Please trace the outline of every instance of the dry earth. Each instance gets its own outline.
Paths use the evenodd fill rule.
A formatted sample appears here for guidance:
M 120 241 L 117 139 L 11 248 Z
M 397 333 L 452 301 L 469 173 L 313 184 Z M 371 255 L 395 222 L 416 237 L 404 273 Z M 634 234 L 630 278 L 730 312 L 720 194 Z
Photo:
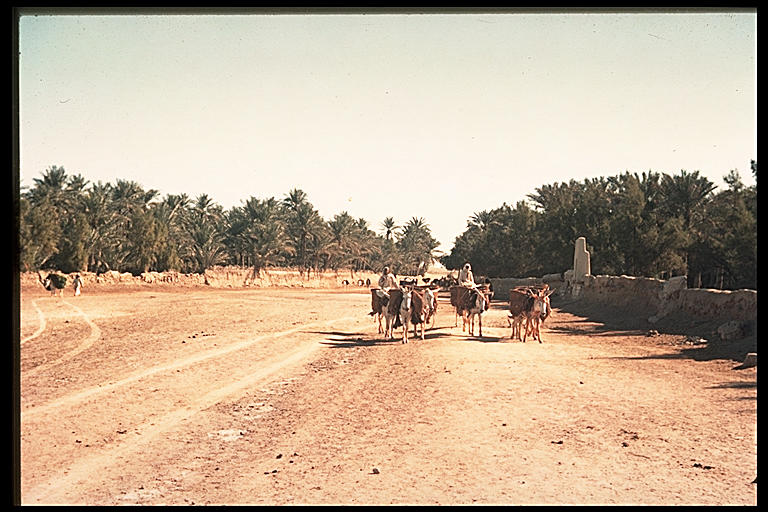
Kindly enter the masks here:
M 89 288 L 80 296 L 51 297 L 40 287 L 23 286 L 20 304 L 20 491 L 22 504 L 124 505 L 129 504 L 704 504 L 757 505 L 757 369 L 739 367 L 738 355 L 686 343 L 684 333 L 650 336 L 614 315 L 608 324 L 562 303 L 543 327 L 544 343 L 510 340 L 503 303 L 495 303 L 484 317 L 482 338 L 464 334 L 448 304 L 442 298 L 435 327 L 407 345 L 381 338 L 371 316 L 367 289 L 189 289 L 111 287 Z

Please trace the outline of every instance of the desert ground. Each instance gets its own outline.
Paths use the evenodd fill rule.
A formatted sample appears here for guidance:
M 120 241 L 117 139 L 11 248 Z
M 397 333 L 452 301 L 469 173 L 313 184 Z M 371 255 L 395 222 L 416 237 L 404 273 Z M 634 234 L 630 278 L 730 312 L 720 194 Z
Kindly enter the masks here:
M 742 347 L 724 348 L 690 340 L 683 329 L 651 336 L 630 313 L 603 315 L 600 309 L 553 298 L 553 314 L 542 327 L 543 342 L 510 340 L 504 301 L 495 301 L 483 317 L 482 336 L 465 333 L 442 293 L 435 325 L 406 345 L 377 333 L 367 288 L 307 289 L 277 288 L 242 289 L 105 286 L 86 288 L 81 296 L 53 297 L 39 286 L 22 286 L 20 301 L 20 504 L 149 505 L 259 504 L 264 505 L 329 504 L 520 504 L 757 505 L 757 368 L 740 366 Z

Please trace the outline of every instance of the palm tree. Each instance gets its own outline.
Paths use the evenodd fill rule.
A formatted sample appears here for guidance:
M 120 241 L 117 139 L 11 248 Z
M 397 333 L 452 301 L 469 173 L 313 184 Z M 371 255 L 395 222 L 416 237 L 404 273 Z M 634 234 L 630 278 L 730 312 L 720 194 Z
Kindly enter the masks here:
M 104 271 L 109 270 L 115 262 L 109 257 L 120 243 L 120 218 L 111 201 L 112 191 L 112 185 L 98 182 L 90 187 L 83 196 L 83 205 L 88 224 L 88 233 L 86 239 L 86 246 L 88 254 L 88 268 L 94 271 Z
M 493 215 L 491 211 L 482 210 L 484 211 L 476 212 L 469 218 L 468 224 L 471 228 L 472 225 L 481 231 L 486 231 L 490 226 L 493 220 Z
M 684 229 L 689 230 L 694 229 L 697 223 L 701 220 L 705 210 L 705 206 L 716 186 L 705 177 L 699 175 L 699 171 L 687 172 L 682 169 L 680 175 L 664 175 L 661 182 L 661 190 L 663 197 L 663 207 L 669 215 L 682 217 Z
M 351 264 L 354 260 L 355 256 L 359 249 L 359 243 L 355 235 L 356 224 L 354 219 L 345 211 L 339 214 L 336 214 L 332 220 L 327 223 L 330 230 L 330 242 L 329 246 L 330 260 L 330 267 L 336 270 L 343 267 L 349 267 L 352 274 L 352 268 Z
M 391 217 L 386 217 L 383 221 L 381 225 L 385 231 L 385 239 L 390 241 L 395 232 L 399 228 L 396 224 L 395 220 Z
M 66 184 L 67 186 L 68 177 L 64 168 L 56 166 L 52 166 L 43 172 L 41 178 L 35 178 L 33 187 L 28 192 L 27 197 L 33 205 L 46 200 L 56 208 L 60 209 L 65 207 L 67 203 Z
M 433 251 L 440 244 L 431 236 L 431 230 L 422 217 L 412 217 L 402 229 L 397 241 L 396 246 L 401 254 L 406 266 L 405 271 L 413 276 L 420 271 L 423 273 L 431 262 L 433 258 Z
M 242 208 L 242 217 L 243 225 L 240 236 L 251 258 L 254 276 L 260 275 L 261 270 L 267 266 L 276 264 L 285 250 L 285 233 L 281 215 L 280 205 L 273 197 L 263 200 L 252 197 L 247 200 Z
M 21 267 L 27 270 L 38 270 L 59 251 L 58 244 L 61 234 L 61 228 L 58 222 L 55 209 L 46 201 L 33 205 L 26 197 L 22 196 L 19 201 L 19 260 Z
M 684 252 L 684 270 L 688 274 L 691 270 L 689 266 L 694 250 L 694 246 L 702 242 L 702 222 L 705 217 L 708 203 L 716 186 L 705 177 L 699 175 L 699 171 L 688 172 L 682 169 L 680 174 L 672 176 L 666 174 L 662 177 L 660 185 L 661 199 L 661 211 L 665 213 L 668 218 L 676 217 L 681 219 L 683 233 L 691 238 Z M 697 277 L 694 281 L 693 276 L 688 276 L 691 280 L 689 284 L 693 284 L 701 278 Z M 699 274 L 702 269 L 698 269 Z
M 356 252 L 354 261 L 356 270 L 370 269 L 373 255 L 375 254 L 377 248 L 376 235 L 368 226 L 367 221 L 363 218 L 359 218 L 355 221 L 354 234 L 356 241 Z
M 145 190 L 137 182 L 118 179 L 112 189 L 112 198 L 116 208 L 122 215 L 127 216 L 137 209 L 144 209 L 148 208 L 150 202 L 158 195 L 158 191 L 153 189 Z
M 191 207 L 183 211 L 181 222 L 182 227 L 181 234 L 184 241 L 182 258 L 198 272 L 202 273 L 207 269 L 222 262 L 226 253 L 223 242 L 224 236 L 221 223 L 222 211 L 220 206 L 216 204 L 205 194 L 200 194 L 192 203 Z M 178 202 L 182 199 L 174 199 L 174 202 Z
M 173 269 L 180 270 L 182 263 L 180 256 L 183 251 L 182 246 L 185 238 L 182 221 L 186 209 L 190 202 L 186 194 L 168 194 L 161 202 L 151 204 L 151 210 L 157 225 L 158 234 L 157 259 L 156 264 L 157 270 L 162 271 Z
M 308 200 L 305 192 L 299 189 L 292 189 L 281 202 L 284 213 L 285 227 L 288 241 L 294 256 L 294 260 L 302 275 L 312 266 L 312 261 L 316 259 L 309 249 L 316 246 L 316 237 L 322 232 L 323 220 Z

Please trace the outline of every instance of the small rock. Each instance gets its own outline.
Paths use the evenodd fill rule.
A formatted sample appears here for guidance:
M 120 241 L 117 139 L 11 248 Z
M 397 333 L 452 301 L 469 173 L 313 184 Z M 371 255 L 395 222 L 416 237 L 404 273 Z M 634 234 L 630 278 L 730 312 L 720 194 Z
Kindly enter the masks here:
M 278 459 L 282 458 L 282 454 L 278 454 L 276 457 L 276 459 Z
M 646 336 L 649 337 L 659 336 L 659 332 L 656 330 L 652 329 L 647 332 Z
M 720 325 L 717 329 L 717 333 L 723 341 L 734 341 L 742 338 L 746 336 L 747 327 L 745 323 L 737 320 L 733 320 Z
M 377 467 L 376 469 L 375 466 L 372 470 L 372 474 L 379 474 L 380 472 Z
M 757 365 L 757 353 L 753 352 L 749 352 L 746 356 L 742 365 L 744 367 L 752 367 Z

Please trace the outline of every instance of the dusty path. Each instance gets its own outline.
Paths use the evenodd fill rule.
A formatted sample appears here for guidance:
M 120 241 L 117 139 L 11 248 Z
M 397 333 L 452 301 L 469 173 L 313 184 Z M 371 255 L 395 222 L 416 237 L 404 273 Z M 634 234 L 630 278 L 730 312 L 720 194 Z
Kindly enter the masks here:
M 756 504 L 756 368 L 739 369 L 731 359 L 697 359 L 672 338 L 647 338 L 638 332 L 594 330 L 589 320 L 558 311 L 543 328 L 544 343 L 510 341 L 502 304 L 496 304 L 483 320 L 483 339 L 464 337 L 446 304 L 441 304 L 436 327 L 407 345 L 381 339 L 370 316 L 368 293 L 355 290 L 249 290 L 123 291 L 117 289 L 64 299 L 46 296 L 35 289 L 22 290 L 21 313 L 21 504 L 519 504 Z

